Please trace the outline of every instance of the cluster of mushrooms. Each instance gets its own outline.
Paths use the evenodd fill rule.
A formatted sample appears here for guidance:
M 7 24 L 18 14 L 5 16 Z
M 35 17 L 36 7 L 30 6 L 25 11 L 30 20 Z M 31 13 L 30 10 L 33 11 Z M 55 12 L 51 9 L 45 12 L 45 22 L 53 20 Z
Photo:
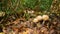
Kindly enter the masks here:
M 43 20 L 43 25 L 45 22 L 45 21 L 49 20 L 49 16 L 47 15 L 41 15 L 43 16 L 40 15 L 33 19 L 33 22 L 36 23 L 42 20 Z

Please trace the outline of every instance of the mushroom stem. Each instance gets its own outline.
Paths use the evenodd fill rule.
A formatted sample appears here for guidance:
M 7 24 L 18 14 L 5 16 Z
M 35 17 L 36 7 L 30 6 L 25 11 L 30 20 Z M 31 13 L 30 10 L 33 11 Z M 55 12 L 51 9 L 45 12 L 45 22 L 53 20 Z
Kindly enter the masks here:
M 44 25 L 45 21 L 43 21 L 42 25 Z

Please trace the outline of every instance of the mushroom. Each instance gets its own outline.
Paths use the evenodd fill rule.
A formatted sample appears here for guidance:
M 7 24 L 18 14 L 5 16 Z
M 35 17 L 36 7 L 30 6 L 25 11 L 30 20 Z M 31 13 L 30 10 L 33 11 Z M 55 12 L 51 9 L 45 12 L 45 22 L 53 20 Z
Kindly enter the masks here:
M 41 17 L 40 15 L 35 18 L 39 20 L 39 21 L 42 20 L 42 15 Z
M 42 17 L 44 21 L 45 21 L 49 20 L 49 16 L 47 15 L 43 15 Z
M 44 25 L 45 21 L 49 20 L 49 16 L 47 15 L 44 15 L 42 16 L 43 22 Z
M 34 18 L 33 21 L 33 22 L 37 23 L 35 22 L 38 22 L 38 19 Z
M 42 16 L 38 15 L 40 16 L 38 16 L 35 18 L 34 18 L 33 22 L 37 22 L 42 20 Z

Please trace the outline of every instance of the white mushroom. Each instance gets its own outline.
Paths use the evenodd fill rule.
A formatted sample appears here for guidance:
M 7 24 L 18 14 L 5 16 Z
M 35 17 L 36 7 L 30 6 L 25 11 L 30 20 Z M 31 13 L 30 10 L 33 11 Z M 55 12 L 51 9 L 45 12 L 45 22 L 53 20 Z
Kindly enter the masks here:
M 43 15 L 42 17 L 44 21 L 49 20 L 49 16 L 47 15 Z
M 42 15 L 41 17 L 40 15 L 35 18 L 40 21 L 41 19 L 42 21 Z
M 42 16 L 43 22 L 42 24 L 44 25 L 45 21 L 49 20 L 49 16 L 48 15 L 44 15 Z
M 38 19 L 34 18 L 36 19 L 33 19 L 33 22 L 36 22 L 34 23 L 38 22 Z
M 33 22 L 37 22 L 41 20 L 42 20 L 42 16 L 38 15 L 40 16 L 38 16 L 35 18 L 34 18 Z

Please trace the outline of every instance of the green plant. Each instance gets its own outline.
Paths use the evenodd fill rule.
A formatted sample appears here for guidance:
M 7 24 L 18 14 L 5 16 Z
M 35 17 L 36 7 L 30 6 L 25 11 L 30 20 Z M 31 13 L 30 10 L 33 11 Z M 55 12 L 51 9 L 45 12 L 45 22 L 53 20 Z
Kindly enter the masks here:
M 26 18 L 27 21 L 30 17 L 30 14 L 26 13 L 24 13 L 24 17 Z
M 21 0 L 21 5 L 26 8 L 34 9 L 37 4 L 37 1 L 39 0 Z
M 40 5 L 39 3 L 40 10 L 45 11 L 45 10 L 49 10 L 49 9 L 51 5 L 53 0 L 40 0 Z

